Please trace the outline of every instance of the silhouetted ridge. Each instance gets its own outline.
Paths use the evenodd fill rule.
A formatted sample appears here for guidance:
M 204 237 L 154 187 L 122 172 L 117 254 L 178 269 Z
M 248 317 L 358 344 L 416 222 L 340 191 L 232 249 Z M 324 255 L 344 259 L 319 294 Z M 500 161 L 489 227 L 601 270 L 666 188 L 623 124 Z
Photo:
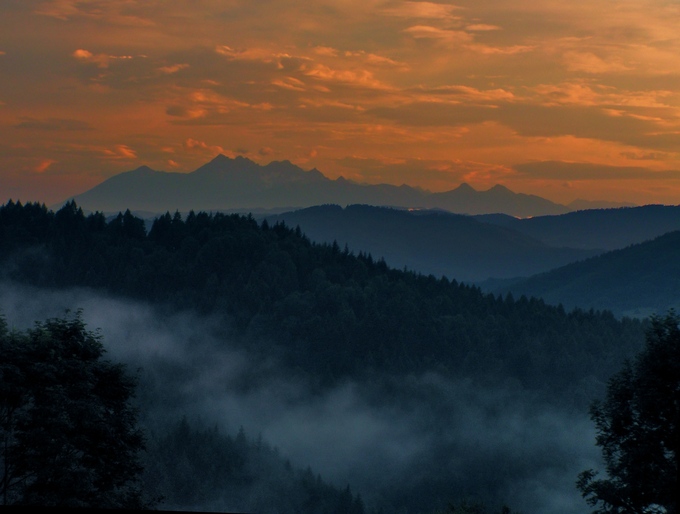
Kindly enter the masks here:
M 569 212 L 568 208 L 537 197 L 518 194 L 506 189 L 497 189 L 491 194 L 487 191 L 478 192 L 466 183 L 445 193 L 433 193 L 413 186 L 382 184 L 372 185 L 344 179 L 330 180 L 315 168 L 308 172 L 289 161 L 273 161 L 263 166 L 245 157 L 230 158 L 220 154 L 191 173 L 156 172 L 153 182 L 141 180 L 146 174 L 123 173 L 113 177 L 75 198 L 83 208 L 93 211 L 115 212 L 129 208 L 135 211 L 155 212 L 201 210 L 230 210 L 287 209 L 307 207 L 323 203 L 352 204 L 365 204 L 414 208 L 436 208 L 458 213 L 474 214 L 493 212 L 504 212 L 518 216 L 531 216 Z M 121 182 L 123 176 L 126 187 L 117 187 Z
M 509 289 L 515 294 L 523 294 L 539 296 L 554 304 L 560 303 L 568 307 L 579 306 L 585 308 L 609 309 L 620 315 L 646 317 L 652 314 L 661 315 L 671 308 L 680 309 L 678 293 L 680 289 L 680 231 L 673 231 L 649 241 L 610 252 L 583 261 L 570 264 L 543 274 L 537 275 L 504 289 L 503 294 Z
M 495 298 L 456 281 L 392 269 L 384 261 L 362 251 L 356 256 L 336 242 L 318 245 L 280 222 L 258 224 L 252 217 L 191 212 L 186 218 L 168 213 L 156 219 L 147 235 L 144 222 L 127 211 L 108 222 L 100 212 L 86 217 L 72 201 L 55 214 L 35 205 L 9 204 L 0 208 L 0 235 L 3 241 L 0 256 L 7 278 L 37 286 L 62 287 L 91 287 L 115 294 L 186 308 L 187 304 L 203 312 L 219 312 L 243 333 L 257 333 L 279 343 L 291 366 L 313 375 L 323 368 L 323 382 L 361 374 L 373 365 L 390 372 L 425 371 L 431 358 L 463 377 L 471 373 L 488 377 L 513 377 L 525 386 L 578 397 L 579 378 L 587 373 L 598 377 L 603 385 L 608 370 L 616 369 L 626 353 L 641 341 L 639 327 L 631 331 L 608 315 L 578 313 L 567 316 L 561 307 L 549 307 L 539 300 Z M 374 218 L 400 216 L 410 223 L 420 218 L 409 213 L 358 205 L 339 212 L 356 215 L 369 210 Z M 480 224 L 465 216 L 433 215 L 433 220 L 452 220 L 467 225 Z M 589 353 L 612 343 L 617 351 L 596 359 Z M 589 328 L 583 335 L 578 320 L 586 318 Z M 316 208 L 333 216 L 338 207 Z M 527 345 L 518 368 L 517 352 Z
M 131 173 L 140 174 L 149 174 L 157 172 L 148 166 L 142 165 L 131 172 Z
M 254 171 L 260 166 L 250 159 L 239 156 L 233 159 L 221 154 L 219 154 L 209 162 L 198 168 L 190 174 L 198 175 L 213 174 L 221 175 L 220 174 L 242 170 Z

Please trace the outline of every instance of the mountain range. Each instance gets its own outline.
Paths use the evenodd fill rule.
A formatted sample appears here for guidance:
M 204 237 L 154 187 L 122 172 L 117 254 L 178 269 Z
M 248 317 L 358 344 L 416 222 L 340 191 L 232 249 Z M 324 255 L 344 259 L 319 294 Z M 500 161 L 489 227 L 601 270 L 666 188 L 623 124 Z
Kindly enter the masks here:
M 651 205 L 631 208 L 599 209 L 557 215 L 520 219 L 501 214 L 472 216 L 460 215 L 438 210 L 410 210 L 358 205 L 351 205 L 344 208 L 337 205 L 322 205 L 264 217 L 270 223 L 284 222 L 288 226 L 297 226 L 313 241 L 324 243 L 335 242 L 356 252 L 370 253 L 376 258 L 384 258 L 389 265 L 467 282 L 482 282 L 491 279 L 506 279 L 531 276 L 604 253 L 651 240 L 668 232 L 680 230 L 680 206 Z M 494 282 L 486 282 L 484 288 L 497 288 Z
M 519 219 L 515 217 L 501 214 L 477 215 L 476 220 L 512 229 L 551 246 L 608 251 L 623 248 L 630 245 L 652 239 L 671 231 L 680 230 L 680 206 L 666 205 L 647 205 L 636 207 L 584 210 L 563 214 Z
M 303 233 L 314 241 L 322 243 L 336 243 L 341 247 L 346 246 L 354 252 L 370 253 L 374 258 L 384 258 L 389 266 L 409 269 L 422 273 L 468 282 L 482 281 L 491 277 L 506 278 L 531 275 L 595 255 L 600 252 L 592 249 L 575 249 L 547 244 L 516 229 L 483 222 L 469 216 L 440 211 L 413 211 L 364 205 L 351 205 L 344 208 L 337 205 L 322 205 L 266 217 L 269 224 L 280 222 L 292 227 L 299 226 Z
M 486 191 L 477 191 L 468 184 L 462 184 L 454 190 L 435 193 L 406 185 L 397 186 L 385 184 L 371 185 L 354 182 L 341 177 L 331 180 L 316 169 L 306 171 L 288 161 L 274 161 L 266 165 L 260 165 L 244 157 L 229 158 L 223 155 L 219 155 L 191 173 L 176 173 L 157 171 L 145 166 L 113 176 L 97 186 L 73 198 L 83 209 L 92 211 L 115 212 L 126 210 L 158 212 L 175 211 L 246 211 L 269 210 L 283 211 L 323 204 L 364 204 L 424 209 L 443 209 L 454 213 L 471 214 L 502 213 L 519 217 L 569 213 L 571 208 L 537 196 L 513 192 L 499 184 Z

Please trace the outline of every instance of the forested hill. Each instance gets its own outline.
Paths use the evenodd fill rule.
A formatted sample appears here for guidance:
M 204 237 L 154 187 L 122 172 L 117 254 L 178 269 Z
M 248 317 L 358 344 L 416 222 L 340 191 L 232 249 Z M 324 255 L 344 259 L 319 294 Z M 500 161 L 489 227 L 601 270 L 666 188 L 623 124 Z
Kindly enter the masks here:
M 341 488 L 331 490 L 281 466 L 280 459 L 263 454 L 215 474 L 223 492 L 243 481 L 247 487 L 234 493 L 244 496 L 272 486 L 286 498 L 292 490 L 300 501 L 323 494 L 330 504 L 361 504 L 344 484 L 366 501 L 367 512 L 428 513 L 465 498 L 483 500 L 493 506 L 517 505 L 522 512 L 581 512 L 577 506 L 556 505 L 554 498 L 572 498 L 567 504 L 582 501 L 573 484 L 593 443 L 584 423 L 590 400 L 603 396 L 608 378 L 644 345 L 644 322 L 617 319 L 611 313 L 566 311 L 535 299 L 491 296 L 460 282 L 391 269 L 384 262 L 333 244 L 313 244 L 301 231 L 236 215 L 196 213 L 159 216 L 147 232 L 144 221 L 127 212 L 108 221 L 101 213 L 87 216 L 72 202 L 55 213 L 38 204 L 0 206 L 0 283 L 21 309 L 37 296 L 41 304 L 63 295 L 69 308 L 79 309 L 77 294 L 86 293 L 88 310 L 103 303 L 99 318 L 110 324 L 126 319 L 109 348 L 139 347 L 142 352 L 140 394 L 146 415 L 157 425 L 197 404 L 196 413 L 258 430 L 302 466 L 310 465 Z M 173 504 L 182 505 L 195 501 L 175 486 L 211 453 L 203 468 L 220 470 L 224 463 L 215 447 L 233 456 L 236 447 L 228 440 L 199 430 L 174 449 L 187 454 L 159 486 L 159 492 L 174 491 Z M 151 441 L 159 451 L 168 447 L 167 429 Z M 115 304 L 134 312 L 117 319 Z M 262 466 L 272 472 L 266 481 L 259 470 Z M 155 314 L 136 317 L 150 305 Z M 192 442 L 207 438 L 198 451 Z
M 477 220 L 515 230 L 552 246 L 587 249 L 614 250 L 655 238 L 671 231 L 680 230 L 680 206 L 668 205 L 644 205 L 646 206 L 617 208 L 583 210 L 555 216 L 538 216 L 520 219 L 511 216 L 495 214 L 474 216 Z
M 257 222 L 251 217 L 191 212 L 184 220 L 179 214 L 159 216 L 147 234 L 142 220 L 127 212 L 108 222 L 101 213 L 86 216 L 72 201 L 54 214 L 38 204 L 21 205 L 10 202 L 0 208 L 0 257 L 4 279 L 51 288 L 83 286 L 119 295 L 223 316 L 243 343 L 266 354 L 277 353 L 290 369 L 323 386 L 348 377 L 370 376 L 376 373 L 405 374 L 435 370 L 448 376 L 468 377 L 476 381 L 515 384 L 534 391 L 582 404 L 601 393 L 604 382 L 643 342 L 643 323 L 630 320 L 617 321 L 610 313 L 572 311 L 546 305 L 542 300 L 484 295 L 478 288 L 441 278 L 395 270 L 365 254 L 355 255 L 335 244 L 313 244 L 297 229 Z
M 282 221 L 291 226 L 300 225 L 305 234 L 314 241 L 332 243 L 335 239 L 343 247 L 345 243 L 355 250 L 362 250 L 384 258 L 393 267 L 410 269 L 427 274 L 442 275 L 462 281 L 476 282 L 491 278 L 504 278 L 525 277 L 595 255 L 595 251 L 551 246 L 513 229 L 478 221 L 473 217 L 442 211 L 413 211 L 365 205 L 350 205 L 344 208 L 337 205 L 323 205 L 267 217 L 269 223 Z
M 654 314 L 661 315 L 672 308 L 680 308 L 678 293 L 680 286 L 680 274 L 677 269 L 680 258 L 680 231 L 673 231 L 651 240 L 574 263 L 517 282 L 506 287 L 516 294 L 537 295 L 554 304 L 561 303 L 566 306 L 580 305 L 600 309 L 609 309 L 617 315 L 645 317 Z

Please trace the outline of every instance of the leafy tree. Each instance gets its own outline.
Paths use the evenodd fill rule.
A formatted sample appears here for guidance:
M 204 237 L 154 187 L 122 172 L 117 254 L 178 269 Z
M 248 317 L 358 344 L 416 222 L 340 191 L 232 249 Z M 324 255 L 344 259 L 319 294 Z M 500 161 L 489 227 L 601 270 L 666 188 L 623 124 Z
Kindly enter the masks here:
M 143 501 L 139 481 L 142 469 L 137 456 L 143 446 L 143 434 L 136 426 L 136 412 L 129 403 L 134 393 L 135 382 L 126 374 L 123 366 L 102 359 L 104 351 L 99 336 L 87 331 L 79 313 L 70 319 L 50 319 L 23 333 L 8 331 L 4 320 L 0 318 L 0 500 L 2 505 L 32 505 L 110 508 L 144 508 L 152 505 Z
M 591 416 L 597 427 L 597 445 L 601 447 L 609 479 L 596 479 L 597 472 L 588 469 L 579 475 L 577 486 L 590 505 L 598 507 L 596 513 L 643 513 L 662 512 L 677 514 L 680 479 L 678 475 L 678 448 L 680 441 L 680 317 L 672 311 L 664 317 L 652 317 L 652 326 L 647 335 L 646 346 L 633 363 L 629 362 L 609 382 L 606 401 L 592 404 Z

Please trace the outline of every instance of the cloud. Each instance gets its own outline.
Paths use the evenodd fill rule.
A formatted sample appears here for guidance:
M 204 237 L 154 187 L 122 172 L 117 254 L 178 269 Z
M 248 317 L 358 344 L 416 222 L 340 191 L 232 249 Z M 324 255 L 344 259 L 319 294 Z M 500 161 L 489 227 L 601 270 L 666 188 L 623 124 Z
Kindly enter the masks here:
M 181 64 L 176 64 L 168 66 L 166 66 L 158 68 L 158 71 L 165 74 L 173 74 L 190 67 L 190 65 L 185 63 Z
M 473 40 L 473 36 L 467 32 L 460 30 L 455 30 L 443 29 L 426 25 L 416 25 L 403 30 L 404 32 L 417 39 L 430 39 L 444 42 L 448 44 L 456 45 L 460 45 L 472 42 Z
M 384 183 L 397 185 L 404 184 L 413 185 L 413 177 L 418 177 L 419 184 L 429 184 L 432 189 L 438 191 L 445 191 L 453 189 L 463 182 L 476 184 L 497 183 L 512 175 L 515 171 L 494 164 L 456 159 L 437 159 L 389 158 L 377 159 L 368 157 L 349 156 L 337 159 L 337 163 L 347 170 L 344 177 L 363 182 L 367 182 L 375 184 Z
M 327 56 L 334 57 L 338 55 L 338 50 L 331 47 L 323 46 L 316 46 L 313 50 L 315 54 L 322 56 Z
M 86 121 L 60 118 L 52 118 L 42 119 L 26 118 L 12 126 L 18 129 L 33 130 L 60 131 L 64 130 L 68 131 L 93 130 L 92 126 L 88 123 Z
M 35 171 L 38 173 L 43 173 L 53 164 L 58 162 L 52 159 L 44 159 L 35 167 Z
M 496 119 L 496 110 L 493 106 L 475 105 L 469 105 L 459 101 L 445 101 L 440 98 L 425 97 L 425 100 L 419 100 L 408 102 L 396 107 L 380 106 L 368 109 L 367 113 L 380 119 L 393 121 L 405 126 L 416 127 L 438 126 L 459 127 L 474 123 L 479 123 Z
M 494 25 L 478 23 L 479 24 L 474 24 L 466 25 L 466 30 L 471 31 L 483 31 L 481 32 L 492 31 L 501 30 L 501 27 Z
M 83 158 L 95 157 L 107 161 L 124 161 L 137 159 L 138 155 L 136 150 L 126 144 L 116 144 L 112 145 L 94 144 L 69 143 L 67 144 L 52 145 L 51 149 L 64 157 L 63 161 L 74 155 Z M 88 161 L 92 166 L 92 161 Z
M 215 156 L 216 155 L 221 154 L 229 156 L 233 156 L 233 153 L 224 149 L 223 147 L 216 145 L 208 145 L 207 143 L 192 138 L 188 138 L 182 145 L 185 151 L 193 153 L 197 153 L 205 155 Z
M 441 3 L 405 1 L 390 7 L 383 8 L 380 12 L 385 15 L 403 18 L 445 20 L 450 21 L 461 19 L 456 13 L 462 9 L 454 5 Z
M 279 78 L 272 80 L 272 84 L 282 88 L 291 90 L 296 91 L 306 91 L 307 88 L 304 82 L 294 77 L 289 76 L 279 79 Z
M 295 5 L 290 1 L 260 3 L 220 0 L 164 2 L 157 0 L 39 0 L 4 3 L 0 10 L 0 32 L 12 41 L 24 34 L 42 34 L 20 47 L 0 46 L 3 75 L 0 109 L 10 130 L 5 141 L 12 146 L 27 143 L 27 131 L 32 129 L 36 155 L 54 155 L 61 167 L 75 166 L 77 172 L 99 181 L 98 166 L 110 163 L 85 157 L 51 154 L 55 140 L 66 147 L 114 148 L 117 142 L 128 142 L 143 161 L 165 163 L 156 150 L 188 138 L 211 139 L 196 127 L 220 127 L 222 140 L 233 140 L 234 147 L 286 149 L 300 155 L 319 145 L 332 147 L 321 156 L 360 155 L 426 157 L 416 145 L 390 148 L 400 130 L 402 140 L 422 141 L 430 155 L 486 160 L 488 148 L 497 164 L 511 166 L 522 146 L 528 160 L 592 158 L 602 162 L 625 151 L 663 154 L 666 169 L 679 168 L 680 97 L 678 90 L 677 57 L 680 51 L 675 7 L 655 1 L 627 2 L 609 10 L 598 0 L 587 3 L 534 2 L 530 4 L 499 0 L 493 3 L 384 0 L 331 0 Z M 536 141 L 564 136 L 590 140 L 593 150 L 587 155 L 574 155 L 565 147 L 561 156 L 553 142 L 549 153 Z M 464 147 L 449 148 L 441 133 L 466 128 L 479 134 Z M 0 156 L 0 168 L 32 169 L 34 161 L 18 164 L 7 154 Z M 148 145 L 130 141 L 130 134 L 144 134 Z M 87 121 L 98 130 L 90 130 L 76 120 Z M 603 143 L 599 158 L 594 155 L 597 142 Z M 512 147 L 506 140 L 514 132 Z
M 674 130 L 662 130 L 656 121 L 630 116 L 613 116 L 602 108 L 576 105 L 554 106 L 503 104 L 489 117 L 517 131 L 520 135 L 536 137 L 545 137 L 571 135 L 575 137 L 617 142 L 641 148 L 651 148 L 659 150 L 670 149 L 680 143 L 680 133 Z
M 65 21 L 81 18 L 100 21 L 115 25 L 139 27 L 153 26 L 154 22 L 147 17 L 131 14 L 140 10 L 144 3 L 137 0 L 51 0 L 42 3 L 34 10 L 34 14 L 56 18 Z
M 301 98 L 300 108 L 315 107 L 313 108 L 330 107 L 334 107 L 342 109 L 361 111 L 365 111 L 365 108 L 360 105 L 348 103 L 342 101 L 329 98 L 328 99 L 322 98 Z
M 346 51 L 343 56 L 361 59 L 364 64 L 384 68 L 389 68 L 398 69 L 404 71 L 410 69 L 410 66 L 404 62 L 400 62 L 384 56 L 364 51 Z
M 476 44 L 465 45 L 469 50 L 486 55 L 512 55 L 525 53 L 534 51 L 537 47 L 534 45 L 517 45 L 502 47 L 497 47 L 475 43 Z
M 129 55 L 120 55 L 94 54 L 87 50 L 83 49 L 78 49 L 73 52 L 72 56 L 81 62 L 92 63 L 96 64 L 100 68 L 108 68 L 111 60 L 126 60 L 133 59 L 133 57 Z
M 572 181 L 583 180 L 650 180 L 655 181 L 680 180 L 680 170 L 670 170 L 658 171 L 643 167 L 607 165 L 594 163 L 553 161 L 541 161 L 514 165 L 513 168 L 521 175 L 535 178 Z
M 609 59 L 605 60 L 590 52 L 579 52 L 571 51 L 565 53 L 563 57 L 567 68 L 571 71 L 581 71 L 594 74 L 621 72 L 627 71 L 633 69 L 617 61 Z
M 415 90 L 417 99 L 435 102 L 450 103 L 483 104 L 501 102 L 511 102 L 518 99 L 513 92 L 501 88 L 486 90 L 482 90 L 470 86 L 462 85 L 448 85 L 431 88 L 427 88 L 421 87 Z M 422 91 L 422 95 L 418 94 Z
M 339 84 L 356 87 L 379 90 L 392 90 L 394 88 L 375 78 L 374 74 L 370 71 L 363 69 L 353 70 L 343 69 L 345 70 L 334 69 L 322 64 L 315 64 L 302 72 L 307 76 L 320 81 Z
M 166 114 L 173 117 L 183 118 L 188 120 L 206 118 L 210 121 L 236 110 L 253 107 L 247 103 L 223 96 L 209 89 L 198 89 L 189 92 L 177 99 L 170 105 L 166 107 Z
M 136 151 L 126 145 L 120 144 L 115 146 L 111 149 L 105 149 L 102 151 L 105 156 L 110 159 L 116 159 L 114 160 L 122 159 L 126 160 L 131 159 L 137 159 L 137 155 Z
M 286 52 L 272 51 L 265 48 L 250 48 L 241 50 L 237 50 L 225 45 L 219 45 L 214 48 L 216 53 L 234 61 L 251 61 L 264 63 L 274 65 L 275 68 L 281 70 L 299 70 L 307 63 L 312 60 L 308 57 L 292 55 Z

